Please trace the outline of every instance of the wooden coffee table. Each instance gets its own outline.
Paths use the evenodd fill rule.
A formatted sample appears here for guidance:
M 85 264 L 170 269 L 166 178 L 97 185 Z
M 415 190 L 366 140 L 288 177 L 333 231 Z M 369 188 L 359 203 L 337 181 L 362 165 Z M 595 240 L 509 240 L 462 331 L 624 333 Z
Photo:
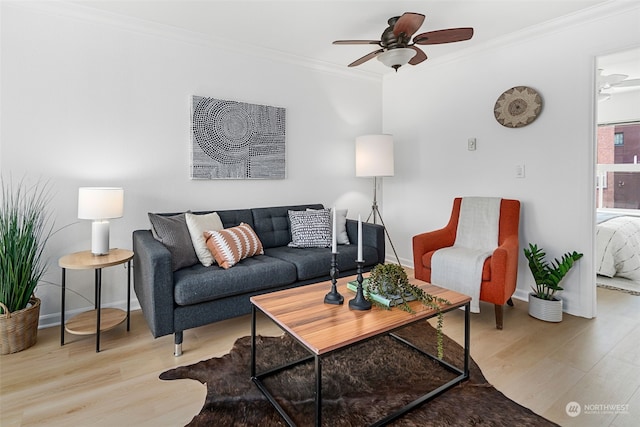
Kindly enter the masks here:
M 459 375 L 452 380 L 434 390 L 428 391 L 422 396 L 404 407 L 373 424 L 377 426 L 386 424 L 418 406 L 436 397 L 469 377 L 469 317 L 470 297 L 465 295 L 416 280 L 410 280 L 432 295 L 447 299 L 452 304 L 440 307 L 444 313 L 461 307 L 465 308 L 465 329 L 464 364 L 462 368 L 456 367 L 414 346 L 406 340 L 397 336 L 391 332 L 413 323 L 426 320 L 437 315 L 437 310 L 431 309 L 416 301 L 409 303 L 415 312 L 411 314 L 397 308 L 388 311 L 375 307 L 367 311 L 350 310 L 347 301 L 356 295 L 346 288 L 346 283 L 356 277 L 339 279 L 337 290 L 346 298 L 343 305 L 324 304 L 324 295 L 330 291 L 331 282 L 326 282 L 304 286 L 251 297 L 252 309 L 252 334 L 251 379 L 290 426 L 296 425 L 263 383 L 262 379 L 305 362 L 313 362 L 315 366 L 315 426 L 321 426 L 322 390 L 322 358 L 333 352 L 368 339 L 387 333 L 428 357 L 438 361 L 442 366 Z M 309 351 L 311 356 L 298 361 L 260 373 L 256 373 L 256 356 L 259 349 L 256 346 L 256 310 L 261 311 Z

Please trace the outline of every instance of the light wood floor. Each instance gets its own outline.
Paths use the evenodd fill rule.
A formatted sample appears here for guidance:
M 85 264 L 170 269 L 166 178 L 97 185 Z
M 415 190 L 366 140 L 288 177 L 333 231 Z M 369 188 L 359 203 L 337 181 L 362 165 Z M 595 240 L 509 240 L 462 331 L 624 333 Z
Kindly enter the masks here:
M 176 426 L 186 424 L 201 409 L 205 396 L 205 386 L 193 380 L 161 381 L 157 376 L 167 369 L 227 353 L 236 338 L 250 333 L 250 316 L 217 323 L 185 332 L 184 355 L 178 358 L 172 356 L 173 336 L 153 339 L 140 312 L 132 312 L 132 330 L 127 333 L 123 325 L 103 334 L 101 352 L 96 355 L 94 337 L 67 335 L 65 347 L 59 345 L 59 328 L 40 329 L 37 345 L 17 354 L 0 356 L 0 425 L 4 427 L 44 425 L 51 426 Z M 516 307 L 505 309 L 505 330 L 494 329 L 493 306 L 482 304 L 480 314 L 471 316 L 471 352 L 489 381 L 511 399 L 564 426 L 637 426 L 640 418 L 640 297 L 609 290 L 598 289 L 599 316 L 592 320 L 565 315 L 563 322 L 558 324 L 543 323 L 528 316 L 526 302 L 516 301 Z M 456 311 L 447 315 L 445 322 L 446 334 L 459 341 L 462 335 L 463 312 Z M 574 401 L 597 412 L 570 418 L 565 411 L 566 404 Z M 258 328 L 263 335 L 279 335 L 279 329 L 261 317 Z M 628 405 L 628 413 L 608 413 L 604 405 Z

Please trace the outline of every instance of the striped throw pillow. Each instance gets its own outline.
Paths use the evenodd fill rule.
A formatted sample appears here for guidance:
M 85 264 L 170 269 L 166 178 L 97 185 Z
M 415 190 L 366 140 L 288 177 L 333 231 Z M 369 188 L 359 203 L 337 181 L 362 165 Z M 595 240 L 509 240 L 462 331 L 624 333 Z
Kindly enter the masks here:
M 262 244 L 255 232 L 250 225 L 242 222 L 239 226 L 233 227 L 218 231 L 212 230 L 203 232 L 207 247 L 220 267 L 227 269 L 231 267 L 243 259 L 264 253 Z

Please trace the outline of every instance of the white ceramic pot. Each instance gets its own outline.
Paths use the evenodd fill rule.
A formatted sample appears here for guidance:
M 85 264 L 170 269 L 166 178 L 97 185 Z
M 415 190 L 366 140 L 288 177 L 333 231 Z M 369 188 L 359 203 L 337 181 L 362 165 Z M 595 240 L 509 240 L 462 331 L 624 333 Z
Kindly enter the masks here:
M 530 315 L 538 319 L 550 322 L 558 322 L 562 321 L 562 306 L 563 308 L 562 299 L 548 300 L 540 299 L 530 292 L 529 298 L 528 310 Z

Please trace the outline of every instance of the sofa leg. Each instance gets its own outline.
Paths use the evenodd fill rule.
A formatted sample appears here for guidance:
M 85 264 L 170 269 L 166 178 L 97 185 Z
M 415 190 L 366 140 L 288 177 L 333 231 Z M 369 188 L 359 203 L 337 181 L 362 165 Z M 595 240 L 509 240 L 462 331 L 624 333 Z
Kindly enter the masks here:
M 502 330 L 503 328 L 503 305 L 495 304 L 495 313 L 496 325 L 496 329 Z
M 512 307 L 514 306 L 514 302 L 513 302 L 512 298 L 510 298 L 507 300 L 507 304 Z
M 174 350 L 174 357 L 178 357 L 182 355 L 182 350 L 183 332 L 179 331 L 174 333 L 174 341 L 175 345 Z

